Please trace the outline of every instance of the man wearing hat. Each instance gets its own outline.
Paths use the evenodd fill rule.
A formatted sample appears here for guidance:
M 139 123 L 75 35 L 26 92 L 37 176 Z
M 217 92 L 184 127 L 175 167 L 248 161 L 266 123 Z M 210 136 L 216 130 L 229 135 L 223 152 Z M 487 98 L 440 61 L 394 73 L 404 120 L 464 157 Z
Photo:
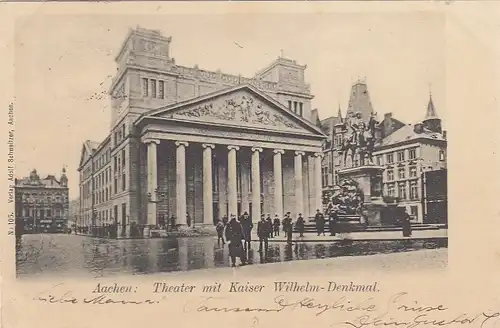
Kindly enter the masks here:
M 269 225 L 265 218 L 264 214 L 262 214 L 261 219 L 258 223 L 257 228 L 257 233 L 259 240 L 259 252 L 263 251 L 262 247 L 263 242 L 266 252 L 268 248 L 269 226 Z
M 268 228 L 268 236 L 269 238 L 273 238 L 273 237 L 272 220 L 269 213 L 268 215 L 267 213 L 267 216 L 266 221 L 268 225 L 267 230 Z
M 305 223 L 304 219 L 301 213 L 299 213 L 296 223 L 296 227 L 300 235 L 300 237 L 304 237 L 303 236 L 304 231 Z
M 251 232 L 253 228 L 253 224 L 247 212 L 244 212 L 240 219 L 240 222 L 242 226 L 244 234 L 245 239 L 244 237 L 245 242 L 244 247 L 246 249 L 250 249 L 251 239 Z
M 244 235 L 243 229 L 240 223 L 236 219 L 236 215 L 230 214 L 231 219 L 227 225 L 225 231 L 225 235 L 229 248 L 229 254 L 231 259 L 231 263 L 232 267 L 236 267 L 236 257 L 240 257 L 241 265 L 246 265 L 246 255 L 243 249 L 243 245 Z

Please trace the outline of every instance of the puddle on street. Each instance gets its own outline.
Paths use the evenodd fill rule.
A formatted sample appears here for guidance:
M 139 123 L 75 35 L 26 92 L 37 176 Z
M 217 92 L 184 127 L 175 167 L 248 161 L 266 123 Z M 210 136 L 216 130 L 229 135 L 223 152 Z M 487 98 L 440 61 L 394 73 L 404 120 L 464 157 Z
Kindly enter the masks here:
M 143 274 L 161 272 L 181 271 L 231 266 L 227 246 L 218 246 L 216 238 L 206 237 L 168 239 L 130 239 L 126 240 L 102 239 L 71 235 L 53 234 L 39 234 L 37 235 L 23 235 L 17 254 L 17 272 L 19 276 L 47 274 L 52 275 L 90 275 L 96 277 L 127 273 L 132 274 Z M 257 263 L 271 263 L 289 261 L 378 254 L 410 251 L 414 250 L 447 247 L 447 239 L 432 239 L 427 240 L 363 241 L 343 244 L 339 241 L 327 243 L 305 242 L 289 246 L 283 242 L 270 242 L 267 252 L 258 252 L 259 244 L 254 241 L 248 253 L 249 265 Z

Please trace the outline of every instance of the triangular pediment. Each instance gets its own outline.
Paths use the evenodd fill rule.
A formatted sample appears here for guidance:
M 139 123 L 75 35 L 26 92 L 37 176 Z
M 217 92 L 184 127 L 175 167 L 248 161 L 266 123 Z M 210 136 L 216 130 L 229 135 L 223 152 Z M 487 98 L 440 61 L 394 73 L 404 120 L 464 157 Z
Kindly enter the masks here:
M 312 135 L 323 135 L 321 130 L 306 120 L 293 113 L 275 100 L 254 87 L 246 85 L 224 90 L 161 109 L 156 110 L 147 116 L 178 119 L 182 120 L 224 125 L 239 126 L 250 128 L 265 129 L 269 130 L 297 132 Z

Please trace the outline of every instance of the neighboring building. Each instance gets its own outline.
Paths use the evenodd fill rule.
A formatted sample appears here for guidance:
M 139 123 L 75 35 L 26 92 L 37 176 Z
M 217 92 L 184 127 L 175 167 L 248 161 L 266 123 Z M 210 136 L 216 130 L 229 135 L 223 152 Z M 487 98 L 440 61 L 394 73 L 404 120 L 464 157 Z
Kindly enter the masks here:
M 80 203 L 79 199 L 74 199 L 70 201 L 69 202 L 69 212 L 68 227 L 74 227 L 80 220 Z
M 42 180 L 35 169 L 31 172 L 29 176 L 21 179 L 16 179 L 15 187 L 16 197 L 15 209 L 17 218 L 22 218 L 24 222 L 25 232 L 43 233 L 46 232 L 62 232 L 67 225 L 69 213 L 68 210 L 68 180 L 63 167 L 61 176 L 58 180 L 54 175 L 48 175 Z
M 170 38 L 162 36 L 160 32 L 138 28 L 129 32 L 116 58 L 117 73 L 112 82 L 110 92 L 112 104 L 110 134 L 103 142 L 84 141 L 79 167 L 81 214 L 84 224 L 88 226 L 115 223 L 126 226 L 133 222 L 142 225 L 155 226 L 173 215 L 179 225 L 185 225 L 187 213 L 195 224 L 211 224 L 222 215 L 252 213 L 253 220 L 259 220 L 260 213 L 279 214 L 290 211 L 294 216 L 300 212 L 310 217 L 321 204 L 321 165 L 322 145 L 326 137 L 316 125 L 317 116 L 311 108 L 310 86 L 304 82 L 305 67 L 281 56 L 250 79 L 238 76 L 178 65 L 170 55 Z
M 404 123 L 392 117 L 392 113 L 385 114 L 376 131 L 379 141 L 373 154 L 374 164 L 385 167 L 382 178 L 384 196 L 398 197 L 400 206 L 405 207 L 415 222 L 423 223 L 428 221 L 425 216 L 426 205 L 423 200 L 423 172 L 446 169 L 446 152 L 447 148 L 446 131 L 442 131 L 441 122 L 436 112 L 432 97 L 430 97 L 425 118 L 422 122 L 414 125 Z M 328 140 L 325 144 L 322 174 L 322 184 L 325 191 L 338 183 L 337 171 L 347 167 L 359 166 L 359 155 L 354 156 L 354 163 L 348 155 L 344 164 L 344 155 L 339 151 L 342 141 L 347 130 L 345 119 L 341 118 L 340 108 L 338 115 L 321 121 L 323 129 L 328 136 Z M 365 123 L 374 111 L 369 96 L 366 83 L 358 82 L 352 88 L 346 117 L 350 117 L 351 114 L 359 112 Z M 442 209 L 438 210 L 443 213 Z

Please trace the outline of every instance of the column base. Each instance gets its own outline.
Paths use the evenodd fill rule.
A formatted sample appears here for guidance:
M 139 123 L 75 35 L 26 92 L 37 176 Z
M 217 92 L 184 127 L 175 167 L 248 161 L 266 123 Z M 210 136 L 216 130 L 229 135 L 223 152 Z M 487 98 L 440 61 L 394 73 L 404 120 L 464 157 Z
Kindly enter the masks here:
M 177 224 L 176 227 L 178 231 L 186 231 L 192 229 L 186 224 Z
M 209 223 L 205 224 L 205 223 L 201 225 L 202 229 L 205 231 L 212 233 L 216 233 L 216 227 L 212 224 Z
M 145 226 L 143 232 L 143 237 L 146 238 L 150 238 L 151 236 L 150 232 L 150 228 L 147 226 Z

